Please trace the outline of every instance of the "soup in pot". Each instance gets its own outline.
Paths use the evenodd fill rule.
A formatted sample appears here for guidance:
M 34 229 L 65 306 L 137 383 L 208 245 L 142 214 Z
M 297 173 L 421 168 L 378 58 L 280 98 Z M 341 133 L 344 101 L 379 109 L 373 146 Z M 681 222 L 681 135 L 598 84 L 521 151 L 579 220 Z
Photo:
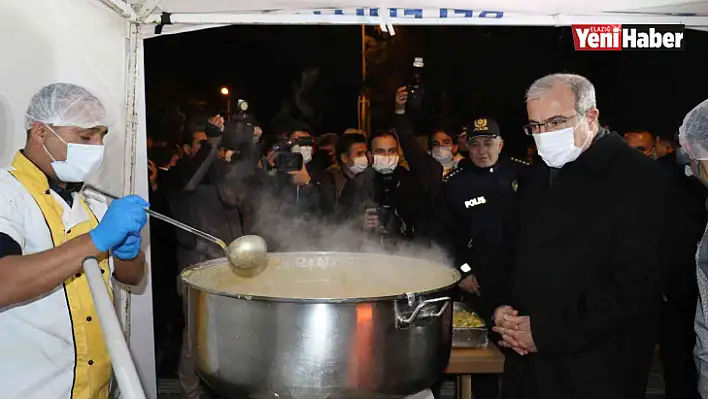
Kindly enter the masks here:
M 183 272 L 182 276 L 185 282 L 199 288 L 233 295 L 269 297 L 288 299 L 349 299 L 383 297 L 436 290 L 456 284 L 460 277 L 459 272 L 442 264 L 421 259 L 396 256 L 372 254 L 353 254 L 330 252 L 332 253 L 293 253 L 269 254 L 268 264 L 266 268 L 251 276 L 241 276 L 234 274 L 226 259 L 211 261 Z

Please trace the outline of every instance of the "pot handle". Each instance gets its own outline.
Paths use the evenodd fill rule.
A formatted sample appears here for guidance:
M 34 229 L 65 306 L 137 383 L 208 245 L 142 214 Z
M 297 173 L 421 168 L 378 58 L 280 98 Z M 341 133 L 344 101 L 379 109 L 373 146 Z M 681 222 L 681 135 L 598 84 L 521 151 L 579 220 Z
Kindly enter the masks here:
M 440 302 L 444 302 L 440 310 L 430 316 L 437 317 L 435 318 L 442 316 L 452 301 L 451 297 L 438 297 L 440 298 L 427 299 L 418 304 L 411 314 L 411 315 L 406 318 L 399 316 L 398 318 L 399 324 L 403 326 L 412 324 L 418 317 L 423 308 L 431 304 Z

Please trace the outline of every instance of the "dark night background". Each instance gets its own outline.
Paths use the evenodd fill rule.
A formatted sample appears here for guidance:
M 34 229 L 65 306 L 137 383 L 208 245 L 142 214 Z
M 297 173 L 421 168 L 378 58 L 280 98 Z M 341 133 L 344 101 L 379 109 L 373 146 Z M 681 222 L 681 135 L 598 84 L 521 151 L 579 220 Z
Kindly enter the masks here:
M 378 52 L 370 57 L 367 85 L 372 95 L 373 129 L 387 128 L 395 86 L 408 83 L 413 56 L 425 57 L 424 81 L 436 113 L 458 124 L 467 122 L 475 116 L 486 115 L 498 119 L 510 152 L 520 154 L 529 142 L 520 131 L 525 119 L 524 91 L 534 79 L 552 72 L 572 72 L 586 76 L 595 84 L 601 121 L 621 133 L 634 129 L 648 129 L 651 133 L 671 136 L 680 124 L 685 113 L 708 96 L 708 79 L 704 62 L 708 49 L 708 32 L 686 31 L 686 51 L 674 52 L 575 52 L 570 28 L 523 27 L 396 27 L 396 35 L 391 38 L 377 33 L 374 27 L 367 28 L 367 34 L 378 38 Z M 189 113 L 189 103 L 204 101 L 212 111 L 226 108 L 226 100 L 218 93 L 221 86 L 229 86 L 233 99 L 242 98 L 249 100 L 251 110 L 262 124 L 269 126 L 284 101 L 292 98 L 292 88 L 306 68 L 316 66 L 320 69 L 315 91 L 308 97 L 323 117 L 315 133 L 338 132 L 357 125 L 357 97 L 361 89 L 361 28 L 357 26 L 232 26 L 157 38 L 146 41 L 146 71 L 149 135 L 156 135 L 165 111 L 172 105 L 180 105 L 185 115 Z

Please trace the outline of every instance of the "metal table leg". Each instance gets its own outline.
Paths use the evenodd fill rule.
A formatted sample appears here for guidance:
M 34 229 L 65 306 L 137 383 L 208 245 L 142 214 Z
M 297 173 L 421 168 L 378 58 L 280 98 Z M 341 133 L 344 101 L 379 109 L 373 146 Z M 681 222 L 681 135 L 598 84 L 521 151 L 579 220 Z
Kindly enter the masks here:
M 458 375 L 456 378 L 456 395 L 457 399 L 474 399 L 472 392 L 472 388 L 471 375 Z

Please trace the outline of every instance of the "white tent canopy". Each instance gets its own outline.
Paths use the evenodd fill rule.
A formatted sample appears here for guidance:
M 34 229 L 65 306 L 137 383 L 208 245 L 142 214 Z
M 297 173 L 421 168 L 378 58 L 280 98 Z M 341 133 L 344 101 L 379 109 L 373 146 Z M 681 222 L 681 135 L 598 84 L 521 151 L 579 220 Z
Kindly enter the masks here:
M 25 109 L 32 95 L 43 85 L 60 81 L 75 83 L 89 88 L 104 100 L 113 117 L 106 143 L 109 147 L 102 172 L 95 184 L 109 192 L 148 196 L 143 51 L 143 40 L 155 36 L 155 28 L 164 23 L 161 34 L 184 32 L 229 24 L 373 24 L 387 26 L 400 25 L 500 25 L 561 26 L 579 23 L 600 24 L 683 24 L 690 28 L 708 29 L 708 1 L 674 0 L 443 0 L 361 0 L 356 2 L 336 0 L 127 0 L 33 0 L 29 1 L 0 1 L 0 46 L 3 50 L 3 61 L 0 65 L 0 165 L 9 164 L 15 151 L 23 146 L 26 139 L 23 124 Z M 156 399 L 151 283 L 149 277 L 144 286 L 131 291 L 117 290 L 118 309 L 148 398 Z M 149 252 L 149 240 L 145 239 L 145 251 Z
M 513 13 L 534 14 L 595 14 L 612 12 L 629 13 L 687 13 L 708 15 L 708 1 L 700 0 L 554 0 L 449 0 L 442 2 L 435 0 L 358 1 L 354 3 L 348 0 L 248 0 L 244 1 L 228 0 L 164 0 L 159 3 L 159 9 L 166 12 L 178 14 L 185 13 L 241 13 L 245 12 L 310 10 L 323 9 L 340 9 L 356 7 L 378 8 L 438 9 L 442 7 L 455 9 L 495 10 Z M 142 3 L 146 2 L 133 0 L 129 3 Z
M 211 0 L 200 1 L 190 0 L 132 0 L 137 13 L 125 13 L 136 20 L 152 24 L 165 23 L 163 12 L 170 14 L 168 21 L 173 24 L 159 33 L 173 33 L 194 30 L 194 24 L 201 27 L 239 23 L 244 24 L 336 24 L 475 25 L 560 26 L 575 24 L 683 24 L 690 28 L 708 29 L 708 0 L 576 0 L 572 1 L 554 0 L 448 0 L 444 2 L 433 0 L 361 1 L 356 3 L 340 0 L 300 0 L 296 1 L 274 0 L 257 1 Z M 154 29 L 144 31 L 146 38 L 154 35 Z M 123 0 L 102 0 L 113 3 Z

